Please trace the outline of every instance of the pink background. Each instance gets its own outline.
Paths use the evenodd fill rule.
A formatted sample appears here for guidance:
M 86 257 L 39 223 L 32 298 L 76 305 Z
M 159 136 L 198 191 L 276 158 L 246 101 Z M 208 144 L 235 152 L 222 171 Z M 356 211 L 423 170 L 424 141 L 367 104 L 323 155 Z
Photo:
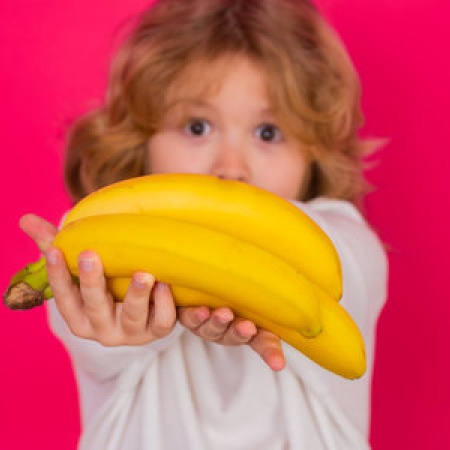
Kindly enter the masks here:
M 450 8 L 447 0 L 321 0 L 319 4 L 343 36 L 362 78 L 366 119 L 365 136 L 389 137 L 390 142 L 377 156 L 369 178 L 379 187 L 368 197 L 368 214 L 383 239 L 389 244 L 391 272 L 389 301 L 380 319 L 373 396 L 373 424 L 371 438 L 374 449 L 450 449 L 450 391 L 446 382 L 450 379 L 449 347 L 450 329 L 448 317 L 450 313 L 448 281 L 450 242 L 445 225 L 447 221 L 449 156 L 448 135 L 450 116 L 450 67 L 448 53 Z M 60 175 L 62 139 L 67 123 L 78 114 L 98 103 L 103 89 L 108 59 L 117 40 L 117 25 L 146 5 L 142 0 L 118 0 L 105 9 L 105 2 L 53 0 L 0 0 L 0 126 L 3 158 L 0 181 L 2 219 L 0 289 L 4 291 L 13 272 L 39 255 L 33 245 L 18 229 L 17 221 L 24 212 L 37 212 L 55 223 L 69 206 Z M 79 428 L 76 387 L 67 355 L 48 330 L 44 307 L 27 312 L 12 312 L 0 304 L 0 448 L 7 450 L 30 449 L 75 449 Z

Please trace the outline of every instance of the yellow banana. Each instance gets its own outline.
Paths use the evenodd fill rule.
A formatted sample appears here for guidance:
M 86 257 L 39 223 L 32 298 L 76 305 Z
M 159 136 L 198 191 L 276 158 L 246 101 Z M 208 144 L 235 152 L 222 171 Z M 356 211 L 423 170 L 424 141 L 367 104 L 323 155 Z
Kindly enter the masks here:
M 86 216 L 119 213 L 130 213 L 149 214 L 180 219 L 218 230 L 255 245 L 277 256 L 290 264 L 335 299 L 340 300 L 342 293 L 342 279 L 339 259 L 333 244 L 320 227 L 298 208 L 288 201 L 257 187 L 233 180 L 222 180 L 212 176 L 192 174 L 160 174 L 139 177 L 121 181 L 98 190 L 81 200 L 67 216 L 64 225 Z
M 62 250 L 69 268 L 73 274 L 77 274 L 77 259 L 80 252 L 87 249 L 95 250 L 102 260 L 106 277 L 128 277 L 138 270 L 152 273 L 157 280 L 173 285 L 185 286 L 208 293 L 214 297 L 225 298 L 234 310 L 241 305 L 244 309 L 268 318 L 281 326 L 292 328 L 309 337 L 316 336 L 321 330 L 320 304 L 317 297 L 319 289 L 283 260 L 249 243 L 220 232 L 195 224 L 174 219 L 135 214 L 107 214 L 83 218 L 65 225 L 54 238 L 53 245 Z
M 237 315 L 253 321 L 257 326 L 272 332 L 284 341 L 324 368 L 345 378 L 352 379 L 361 377 L 366 370 L 365 345 L 359 329 L 344 308 L 325 294 L 321 294 L 320 300 L 322 308 L 322 332 L 313 339 L 306 338 L 296 330 L 281 326 L 269 318 L 245 309 L 242 305 L 236 306 L 235 311 Z M 223 306 L 225 302 L 206 293 L 179 286 L 170 286 L 177 305 L 182 306 L 202 306 L 207 305 L 212 308 Z M 130 282 L 130 278 L 112 278 L 108 280 L 108 285 L 112 293 L 119 298 L 124 298 Z
M 123 298 L 131 276 L 135 271 L 148 271 L 158 279 L 171 285 L 177 305 L 184 306 L 206 305 L 210 307 L 229 306 L 237 315 L 252 320 L 258 326 L 269 330 L 325 368 L 346 378 L 357 378 L 365 372 L 364 342 L 356 325 L 338 302 L 342 293 L 342 275 L 338 256 L 329 238 L 307 215 L 290 203 L 266 191 L 237 181 L 223 180 L 205 175 L 183 174 L 166 174 L 141 177 L 119 182 L 94 192 L 77 204 L 68 215 L 53 244 L 62 250 L 72 273 L 77 275 L 77 257 L 82 250 L 91 249 L 99 253 L 104 265 L 109 287 L 118 298 Z M 44 260 L 31 264 L 14 276 L 4 299 L 8 307 L 22 309 L 35 306 L 50 296 Z

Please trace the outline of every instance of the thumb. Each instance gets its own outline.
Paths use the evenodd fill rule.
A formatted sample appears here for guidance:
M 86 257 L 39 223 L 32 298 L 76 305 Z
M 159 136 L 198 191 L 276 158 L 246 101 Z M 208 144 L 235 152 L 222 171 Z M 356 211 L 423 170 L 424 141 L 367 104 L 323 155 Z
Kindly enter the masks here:
M 54 225 L 42 218 L 36 215 L 32 214 L 26 214 L 20 218 L 19 222 L 19 226 L 29 237 L 35 241 L 40 250 L 44 252 L 50 248 L 54 238 L 57 233 L 57 229 Z

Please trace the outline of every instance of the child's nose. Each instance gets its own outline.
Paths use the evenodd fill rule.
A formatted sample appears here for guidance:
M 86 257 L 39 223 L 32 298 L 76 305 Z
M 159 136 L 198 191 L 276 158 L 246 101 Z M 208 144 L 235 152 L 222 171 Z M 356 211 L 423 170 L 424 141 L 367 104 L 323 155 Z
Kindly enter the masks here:
M 244 148 L 239 145 L 232 146 L 228 145 L 224 145 L 217 153 L 215 160 L 211 169 L 211 174 L 222 179 L 230 179 L 245 182 L 250 182 L 250 165 Z

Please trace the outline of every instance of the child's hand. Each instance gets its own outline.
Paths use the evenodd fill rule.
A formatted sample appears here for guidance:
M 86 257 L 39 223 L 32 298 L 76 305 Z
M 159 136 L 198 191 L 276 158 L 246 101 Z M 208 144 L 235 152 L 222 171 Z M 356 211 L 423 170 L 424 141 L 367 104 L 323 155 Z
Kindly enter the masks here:
M 77 336 L 94 340 L 108 346 L 144 344 L 165 336 L 170 333 L 176 322 L 176 308 L 170 291 L 166 285 L 156 283 L 151 275 L 144 273 L 136 273 L 123 303 L 115 303 L 112 296 L 107 289 L 101 262 L 97 254 L 91 251 L 81 253 L 79 259 L 79 287 L 73 280 L 60 251 L 50 246 L 57 231 L 55 227 L 41 218 L 33 215 L 26 215 L 21 219 L 20 226 L 37 244 L 46 255 L 48 276 L 57 307 L 73 333 Z
M 141 272 L 134 274 L 128 291 L 122 303 L 115 302 L 106 285 L 106 281 L 100 259 L 97 254 L 91 251 L 82 252 L 79 257 L 79 287 L 73 283 L 71 275 L 68 270 L 62 255 L 58 250 L 51 248 L 46 252 L 48 277 L 51 285 L 56 303 L 61 314 L 74 334 L 80 337 L 94 340 L 106 346 L 129 345 L 139 345 L 148 343 L 168 335 L 172 330 L 176 321 L 176 310 L 173 298 L 167 286 L 156 282 L 151 275 Z
M 73 333 L 77 336 L 94 340 L 106 345 L 135 345 L 147 343 L 167 335 L 174 327 L 177 317 L 177 313 L 173 297 L 168 286 L 156 282 L 151 275 L 144 273 L 135 273 L 124 303 L 116 303 L 107 289 L 100 258 L 93 251 L 86 251 L 79 255 L 79 277 L 80 285 L 75 284 L 60 251 L 50 247 L 57 230 L 52 224 L 37 216 L 29 214 L 21 218 L 20 225 L 23 231 L 31 237 L 46 255 L 48 276 L 58 309 Z M 284 367 L 285 361 L 280 339 L 268 331 L 257 328 L 253 322 L 235 317 L 229 308 L 221 308 L 211 311 L 207 307 L 179 308 L 179 321 L 188 329 L 203 339 L 226 345 L 236 345 L 247 344 L 258 354 L 272 370 L 278 371 Z
M 285 361 L 280 339 L 272 333 L 262 329 L 258 329 L 253 322 L 240 318 L 235 318 L 233 312 L 228 308 L 219 308 L 211 311 L 208 307 L 184 307 L 179 309 L 179 321 L 192 332 L 203 339 L 225 345 L 235 345 L 248 344 L 265 362 L 272 370 L 277 371 L 282 370 L 285 365 Z

